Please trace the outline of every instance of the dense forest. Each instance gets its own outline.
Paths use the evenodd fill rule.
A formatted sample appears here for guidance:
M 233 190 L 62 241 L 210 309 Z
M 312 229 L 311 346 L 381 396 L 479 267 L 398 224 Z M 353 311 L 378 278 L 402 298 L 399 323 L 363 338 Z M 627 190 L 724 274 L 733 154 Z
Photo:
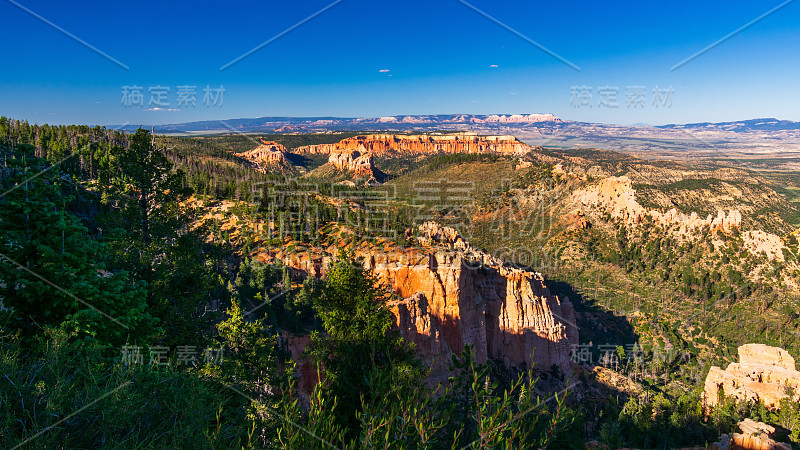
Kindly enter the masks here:
M 179 170 L 145 129 L 128 136 L 100 128 L 34 126 L 4 118 L 0 120 L 3 160 L 0 242 L 2 246 L 2 387 L 2 445 L 93 447 L 353 447 L 395 445 L 411 447 L 488 446 L 501 440 L 539 446 L 565 439 L 576 417 L 561 397 L 546 401 L 533 394 L 533 378 L 526 376 L 505 387 L 490 379 L 488 367 L 471 362 L 469 349 L 457 360 L 454 383 L 433 396 L 423 385 L 426 369 L 415 359 L 412 348 L 390 329 L 391 318 L 385 306 L 386 294 L 374 277 L 345 252 L 325 283 L 305 283 L 253 314 L 243 309 L 244 298 L 270 298 L 290 284 L 281 268 L 235 259 L 225 245 L 203 240 L 202 231 L 188 227 L 195 213 L 182 202 L 191 192 L 190 170 Z M 302 326 L 317 329 L 310 352 L 324 367 L 324 382 L 318 385 L 309 405 L 301 404 L 293 388 L 293 364 L 282 347 L 279 330 Z M 344 320 L 355 309 L 358 318 Z
M 758 404 L 727 401 L 706 415 L 701 409 L 698 390 L 688 390 L 677 399 L 658 392 L 641 397 L 608 396 L 595 403 L 578 399 L 572 386 L 591 383 L 591 373 L 556 393 L 541 389 L 542 373 L 530 370 L 509 374 L 492 362 L 478 365 L 469 346 L 450 362 L 452 375 L 446 385 L 430 387 L 424 381 L 429 368 L 415 357 L 414 347 L 396 332 L 387 304 L 392 294 L 344 247 L 325 280 L 295 279 L 287 268 L 248 258 L 250 241 L 235 243 L 189 199 L 244 200 L 283 219 L 275 244 L 287 232 L 309 243 L 317 243 L 328 224 L 344 221 L 368 238 L 368 229 L 350 218 L 364 205 L 336 208 L 320 199 L 313 209 L 252 195 L 270 184 L 302 191 L 303 184 L 287 184 L 280 174 L 264 174 L 235 162 L 230 152 L 212 140 L 154 137 L 146 129 L 127 134 L 98 127 L 34 125 L 0 116 L 0 301 L 0 446 L 106 448 L 367 448 L 580 448 L 593 439 L 613 449 L 628 445 L 664 448 L 713 442 L 747 416 L 782 425 L 796 441 L 800 428 L 800 406 L 788 404 L 775 413 Z M 670 244 L 664 256 L 635 245 L 621 235 L 612 254 L 596 252 L 625 268 L 647 263 L 671 273 L 682 270 L 671 262 L 670 252 L 692 253 Z M 301 331 L 312 335 L 307 355 L 314 363 L 320 380 L 307 400 L 298 394 L 295 364 L 282 336 Z M 681 276 L 688 297 L 722 298 L 729 292 L 713 286 L 719 271 Z M 405 209 L 383 211 L 402 245 L 411 222 Z M 623 373 L 645 372 L 651 364 L 620 353 Z M 444 157 L 432 160 L 430 170 L 476 158 Z M 327 190 L 336 198 L 337 186 Z

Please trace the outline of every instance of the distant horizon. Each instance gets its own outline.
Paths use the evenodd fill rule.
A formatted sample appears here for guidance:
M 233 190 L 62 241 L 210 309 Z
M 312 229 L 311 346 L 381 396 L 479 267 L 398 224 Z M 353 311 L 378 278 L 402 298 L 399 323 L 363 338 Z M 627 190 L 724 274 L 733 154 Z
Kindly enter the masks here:
M 426 117 L 462 115 L 469 116 L 506 116 L 519 115 L 523 116 L 534 115 L 547 115 L 552 113 L 478 113 L 474 114 L 462 113 L 414 114 L 399 114 L 379 116 L 345 116 L 323 115 L 300 116 L 278 115 L 266 115 L 247 117 L 234 117 L 203 119 L 180 122 L 148 123 L 129 123 L 125 124 L 115 123 L 90 123 L 33 121 L 29 119 L 0 113 L 1 116 L 17 120 L 25 120 L 32 125 L 75 125 L 98 126 L 109 128 L 133 127 L 138 126 L 146 128 L 156 126 L 182 125 L 194 123 L 213 122 L 224 122 L 236 120 L 252 120 L 270 118 L 303 119 L 336 119 L 340 120 L 365 119 L 377 119 L 387 117 Z M 712 120 L 704 120 L 688 122 L 648 123 L 637 122 L 633 123 L 598 122 L 575 120 L 554 114 L 551 114 L 558 119 L 565 122 L 588 123 L 615 126 L 640 126 L 659 127 L 673 125 L 687 125 L 705 123 L 711 124 L 745 122 L 745 121 L 773 119 L 779 121 L 800 122 L 800 120 L 789 119 L 778 117 L 752 117 L 729 120 L 716 121 Z

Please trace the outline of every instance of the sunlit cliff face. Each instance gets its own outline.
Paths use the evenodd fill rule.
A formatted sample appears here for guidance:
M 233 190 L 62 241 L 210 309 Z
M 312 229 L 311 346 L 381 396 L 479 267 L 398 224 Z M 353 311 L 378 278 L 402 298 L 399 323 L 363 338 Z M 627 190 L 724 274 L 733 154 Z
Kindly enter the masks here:
M 328 154 L 337 150 L 360 150 L 370 152 L 375 155 L 392 154 L 424 154 L 447 153 L 493 153 L 506 154 L 525 153 L 531 149 L 528 145 L 511 136 L 481 136 L 465 133 L 442 135 L 399 135 L 385 134 L 363 135 L 344 139 L 338 143 L 313 145 L 300 147 L 295 151 L 299 153 L 320 154 Z
M 504 266 L 502 261 L 473 248 L 452 229 L 429 222 L 421 226 L 420 246 L 410 248 L 400 248 L 388 242 L 373 244 L 363 242 L 355 247 L 355 254 L 399 297 L 388 305 L 395 316 L 395 323 L 405 338 L 414 343 L 419 357 L 432 365 L 431 382 L 446 381 L 449 355 L 457 353 L 467 344 L 473 346 L 477 363 L 493 359 L 512 367 L 525 368 L 534 363 L 537 369 L 548 370 L 555 364 L 565 373 L 570 373 L 570 349 L 579 341 L 573 308 L 568 299 L 560 299 L 549 291 L 541 274 L 527 270 Z M 311 248 L 301 251 L 273 250 L 258 255 L 263 262 L 280 261 L 305 276 L 325 277 L 338 245 L 334 245 L 327 249 Z

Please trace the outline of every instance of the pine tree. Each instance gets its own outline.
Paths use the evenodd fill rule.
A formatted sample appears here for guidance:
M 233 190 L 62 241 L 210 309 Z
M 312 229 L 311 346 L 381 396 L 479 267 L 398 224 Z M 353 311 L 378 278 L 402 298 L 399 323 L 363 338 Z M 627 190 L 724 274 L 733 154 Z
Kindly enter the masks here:
M 105 271 L 109 256 L 107 248 L 90 237 L 88 231 L 76 217 L 65 211 L 71 198 L 63 195 L 61 184 L 64 183 L 56 169 L 50 170 L 42 159 L 23 156 L 7 161 L 14 174 L 3 185 L 5 193 L 0 200 L 0 296 L 29 333 L 36 333 L 39 326 L 61 327 L 82 337 L 106 343 L 119 344 L 146 337 L 153 332 L 156 321 L 148 314 L 145 299 L 146 291 L 143 284 L 133 282 L 125 271 Z
M 154 222 L 165 218 L 173 210 L 180 195 L 186 193 L 182 183 L 183 175 L 182 171 L 173 171 L 173 164 L 167 159 L 162 150 L 156 147 L 150 133 L 140 127 L 130 140 L 130 146 L 126 149 L 118 149 L 118 160 L 120 168 L 120 176 L 130 192 L 136 199 L 138 225 L 135 227 L 140 234 L 145 245 L 149 245 L 152 238 Z
M 422 383 L 422 373 L 419 363 L 415 360 L 412 348 L 391 327 L 394 320 L 386 305 L 389 295 L 373 274 L 353 254 L 342 251 L 327 276 L 326 284 L 316 302 L 316 308 L 327 334 L 313 333 L 310 354 L 314 360 L 324 368 L 324 382 L 331 399 L 335 398 L 336 417 L 341 425 L 355 431 L 354 422 L 363 405 L 371 403 L 372 396 L 382 394 L 370 390 L 367 383 L 377 375 L 391 373 L 395 376 L 414 378 L 417 383 Z

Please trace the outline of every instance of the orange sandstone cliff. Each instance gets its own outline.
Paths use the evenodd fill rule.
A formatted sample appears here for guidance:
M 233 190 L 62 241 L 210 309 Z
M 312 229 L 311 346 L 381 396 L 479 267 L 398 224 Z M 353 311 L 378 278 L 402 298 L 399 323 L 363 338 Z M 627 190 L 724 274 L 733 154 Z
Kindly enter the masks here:
M 375 155 L 418 155 L 442 153 L 485 153 L 518 154 L 530 151 L 531 147 L 512 136 L 480 136 L 470 133 L 458 133 L 442 135 L 401 135 L 383 134 L 363 135 L 347 138 L 337 143 L 312 145 L 297 148 L 296 153 L 321 154 L 329 154 L 337 150 L 358 150 L 370 152 Z
M 570 348 L 579 341 L 573 308 L 568 299 L 560 298 L 549 291 L 541 274 L 527 270 L 507 266 L 501 261 L 473 248 L 452 229 L 430 222 L 421 226 L 420 247 L 403 249 L 387 243 L 381 246 L 363 243 L 355 249 L 356 254 L 364 259 L 365 266 L 373 271 L 398 297 L 388 305 L 395 316 L 395 325 L 406 338 L 415 344 L 419 358 L 432 365 L 431 382 L 444 382 L 447 378 L 447 365 L 453 352 L 458 354 L 466 344 L 473 345 L 477 362 L 493 359 L 512 367 L 524 368 L 534 364 L 538 370 L 550 370 L 554 364 L 564 373 L 571 373 Z M 324 277 L 336 250 L 332 247 L 302 253 L 278 251 L 258 255 L 265 262 L 278 260 L 306 276 Z

